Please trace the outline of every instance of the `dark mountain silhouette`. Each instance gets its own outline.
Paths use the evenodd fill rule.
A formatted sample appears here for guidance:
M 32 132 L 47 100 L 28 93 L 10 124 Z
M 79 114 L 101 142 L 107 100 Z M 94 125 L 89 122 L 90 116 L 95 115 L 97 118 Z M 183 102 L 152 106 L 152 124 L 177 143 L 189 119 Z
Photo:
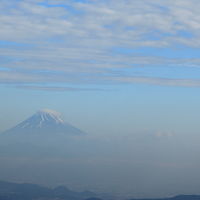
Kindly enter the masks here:
M 97 195 L 91 192 L 77 192 L 70 190 L 64 186 L 60 186 L 56 188 L 52 189 L 37 185 L 24 183 L 22 184 L 0 181 L 0 200 L 83 200 L 88 198 L 97 196 Z
M 160 198 L 158 199 L 159 198 L 144 199 L 130 199 L 133 200 L 200 200 L 200 195 L 178 195 L 178 196 L 167 198 Z
M 86 199 L 87 200 L 102 200 L 102 199 L 94 197 Z
M 77 192 L 70 190 L 64 186 L 60 186 L 53 189 L 33 184 L 23 183 L 23 184 L 0 181 L 0 200 L 104 200 L 100 197 L 101 196 L 94 193 L 88 191 L 84 192 Z M 154 198 L 148 199 L 129 199 L 132 200 L 200 200 L 200 195 L 178 195 L 178 196 L 167 198 L 162 198 L 158 199 Z

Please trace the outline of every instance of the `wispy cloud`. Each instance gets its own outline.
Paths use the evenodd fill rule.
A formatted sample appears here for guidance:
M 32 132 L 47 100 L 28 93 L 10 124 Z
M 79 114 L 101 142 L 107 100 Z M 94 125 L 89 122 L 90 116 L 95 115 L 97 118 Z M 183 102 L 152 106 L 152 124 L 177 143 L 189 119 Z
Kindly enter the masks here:
M 173 79 L 165 78 L 147 77 L 116 77 L 111 79 L 124 83 L 139 83 L 152 85 L 167 86 L 185 87 L 200 87 L 200 79 L 195 79 L 197 80 L 191 79 Z
M 64 92 L 70 91 L 74 92 L 72 91 L 103 91 L 103 89 L 97 88 L 85 88 L 73 87 L 57 86 L 49 86 L 33 85 L 18 85 L 17 87 L 21 89 L 28 89 L 35 90 L 50 91 Z
M 27 0 L 12 1 L 2 0 L 0 7 L 1 12 L 0 17 L 0 41 L 0 60 L 2 61 L 0 67 L 8 70 L 0 70 L 0 83 L 7 83 L 15 82 L 22 83 L 78 83 L 82 84 L 87 83 L 99 83 L 110 82 L 119 83 L 123 82 L 132 83 L 141 83 L 157 85 L 162 85 L 199 87 L 199 81 L 192 77 L 188 77 L 186 73 L 183 78 L 175 77 L 173 68 L 190 67 L 200 68 L 200 58 L 192 56 L 184 57 L 184 48 L 196 48 L 197 51 L 200 46 L 200 16 L 199 11 L 200 7 L 197 0 L 170 0 L 166 1 L 158 0 L 132 0 L 82 1 L 60 0 L 56 1 L 50 0 Z M 162 48 L 175 49 L 183 54 L 178 57 L 172 54 L 164 56 L 158 56 L 157 54 Z M 145 70 L 151 67 L 157 67 L 158 74 L 156 73 L 151 77 L 146 77 Z M 143 70 L 140 75 L 134 74 L 129 78 L 130 70 L 138 68 Z M 168 77 L 162 76 L 162 69 L 166 67 L 171 67 L 171 72 L 168 73 Z M 145 53 L 145 48 L 153 47 L 151 54 Z M 119 53 L 114 50 L 120 48 L 125 49 Z M 144 48 L 143 52 L 138 53 L 138 48 Z M 114 74 L 120 72 L 121 76 L 117 78 Z M 127 53 L 126 49 L 135 50 L 131 53 Z M 169 77 L 171 73 L 173 78 Z

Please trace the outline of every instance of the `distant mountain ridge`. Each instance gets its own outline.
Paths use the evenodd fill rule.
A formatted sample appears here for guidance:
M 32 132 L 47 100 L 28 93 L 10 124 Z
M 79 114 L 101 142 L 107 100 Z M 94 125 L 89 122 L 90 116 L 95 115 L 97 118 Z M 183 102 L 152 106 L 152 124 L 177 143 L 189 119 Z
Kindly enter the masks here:
M 87 192 L 77 192 L 70 190 L 64 186 L 60 186 L 53 189 L 49 188 L 48 188 L 34 184 L 22 183 L 23 184 L 0 181 L 0 200 L 82 200 L 93 197 L 97 197 L 98 196 L 94 193 L 86 191 Z
M 200 195 L 178 195 L 174 197 L 164 198 L 157 198 L 143 199 L 130 199 L 133 200 L 200 200 Z
M 84 192 L 77 192 L 70 190 L 64 186 L 60 186 L 53 189 L 41 186 L 35 184 L 21 183 L 23 184 L 0 181 L 0 200 L 102 200 L 99 195 L 96 194 L 88 191 Z M 138 199 L 129 199 L 132 200 L 200 200 L 200 195 L 179 195 L 177 196 L 168 198 L 164 198 Z M 106 200 L 108 199 L 103 199 Z

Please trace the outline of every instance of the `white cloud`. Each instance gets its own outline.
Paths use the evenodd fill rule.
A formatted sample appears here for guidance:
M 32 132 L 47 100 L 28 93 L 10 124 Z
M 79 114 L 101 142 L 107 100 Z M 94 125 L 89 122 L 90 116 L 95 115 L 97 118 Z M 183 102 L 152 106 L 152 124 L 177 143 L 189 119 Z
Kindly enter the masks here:
M 0 7 L 0 40 L 4 40 L 18 43 L 23 45 L 5 46 L 0 49 L 0 56 L 7 59 L 7 62 L 2 62 L 0 67 L 6 67 L 12 71 L 0 72 L 0 76 L 1 82 L 14 82 L 20 80 L 23 82 L 36 82 L 42 80 L 45 82 L 83 82 L 108 81 L 135 83 L 143 83 L 165 85 L 188 86 L 199 86 L 199 80 L 187 78 L 181 79 L 177 78 L 145 77 L 145 74 L 140 77 L 127 77 L 126 72 L 123 70 L 127 68 L 155 66 L 158 67 L 158 71 L 165 66 L 178 67 L 184 66 L 191 67 L 199 67 L 200 62 L 199 58 L 168 58 L 156 56 L 120 53 L 111 52 L 114 49 L 120 47 L 133 49 L 138 47 L 175 48 L 177 44 L 185 45 L 189 47 L 200 48 L 200 16 L 199 12 L 200 6 L 197 0 L 170 0 L 166 1 L 160 0 L 117 0 L 87 1 L 87 3 L 82 3 L 69 0 L 50 1 L 30 0 L 12 1 L 2 0 Z M 113 77 L 111 73 L 121 73 L 121 77 Z M 45 69 L 48 73 L 44 75 Z M 49 4 L 53 6 L 44 6 Z
M 124 83 L 140 83 L 152 85 L 168 86 L 185 87 L 200 87 L 200 79 L 173 79 L 165 78 L 147 77 L 114 77 L 112 78 L 114 81 L 118 81 Z
M 170 138 L 174 136 L 176 134 L 174 132 L 170 131 L 157 131 L 155 134 L 155 136 L 159 138 L 164 138 L 162 137 L 166 138 Z

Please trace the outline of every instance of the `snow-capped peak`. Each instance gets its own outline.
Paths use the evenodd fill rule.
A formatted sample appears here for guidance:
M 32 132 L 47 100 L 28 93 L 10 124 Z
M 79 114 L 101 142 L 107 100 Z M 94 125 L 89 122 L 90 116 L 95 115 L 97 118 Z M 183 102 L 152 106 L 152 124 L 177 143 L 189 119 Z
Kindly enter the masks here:
M 54 120 L 56 123 L 60 124 L 58 123 L 64 123 L 64 122 L 61 118 L 61 114 L 59 112 L 48 109 L 42 109 L 44 110 L 40 110 L 35 114 L 39 115 L 40 119 L 41 117 L 41 121 L 39 122 L 43 123 L 41 122 L 52 120 L 50 121 Z
M 47 109 L 44 109 L 37 112 L 33 115 L 27 119 L 20 123 L 14 127 L 6 131 L 8 133 L 30 133 L 34 134 L 45 133 L 61 133 L 78 135 L 85 133 L 73 126 L 68 123 L 64 122 L 65 121 L 61 118 L 61 114 L 55 111 Z

